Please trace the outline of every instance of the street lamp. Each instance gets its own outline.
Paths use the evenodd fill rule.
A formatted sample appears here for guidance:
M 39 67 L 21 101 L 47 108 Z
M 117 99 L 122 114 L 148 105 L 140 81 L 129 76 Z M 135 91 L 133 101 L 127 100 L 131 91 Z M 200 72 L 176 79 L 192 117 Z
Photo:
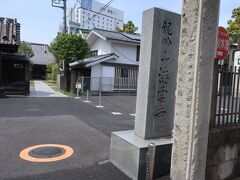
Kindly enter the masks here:
M 63 33 L 67 33 L 67 19 L 66 21 L 67 15 L 66 17 L 67 6 L 66 4 L 67 0 L 52 0 L 52 7 L 55 7 L 63 9 L 64 13 L 63 20 L 64 29 L 63 27 Z

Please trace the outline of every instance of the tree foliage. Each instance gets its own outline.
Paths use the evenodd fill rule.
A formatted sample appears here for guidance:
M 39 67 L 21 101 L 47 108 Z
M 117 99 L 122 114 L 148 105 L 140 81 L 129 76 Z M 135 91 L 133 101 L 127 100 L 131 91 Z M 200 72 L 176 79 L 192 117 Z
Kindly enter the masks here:
M 47 65 L 47 76 L 48 80 L 56 81 L 57 77 L 58 68 L 58 64 L 54 63 L 51 63 Z
M 233 18 L 229 20 L 228 23 L 229 26 L 227 28 L 230 38 L 230 42 L 233 43 L 237 43 L 238 39 L 240 39 L 240 7 L 237 7 L 239 8 L 235 8 L 232 12 L 232 14 L 231 18 Z
M 64 89 L 69 92 L 70 86 L 70 78 L 69 63 L 79 60 L 82 60 L 90 54 L 89 52 L 90 52 L 88 45 L 84 39 L 79 35 L 75 34 L 59 34 L 53 41 L 50 46 L 50 51 L 54 56 L 59 66 L 59 67 L 63 65 L 64 65 L 64 72 L 65 82 Z
M 18 49 L 18 54 L 21 55 L 25 55 L 29 57 L 30 58 L 32 58 L 34 55 L 34 53 L 32 49 L 30 44 L 24 41 L 23 40 L 20 44 L 19 48 Z
M 117 32 L 124 32 L 132 34 L 137 34 L 136 31 L 138 30 L 138 26 L 137 28 L 131 20 L 130 20 L 125 24 L 124 22 L 123 27 L 123 29 L 122 29 L 118 27 L 116 29 Z
M 86 42 L 81 36 L 74 34 L 59 34 L 53 41 L 50 46 L 50 50 L 53 54 L 59 64 L 62 64 L 63 60 L 66 63 L 70 63 L 77 60 L 81 60 L 88 56 L 89 52 L 89 48 Z

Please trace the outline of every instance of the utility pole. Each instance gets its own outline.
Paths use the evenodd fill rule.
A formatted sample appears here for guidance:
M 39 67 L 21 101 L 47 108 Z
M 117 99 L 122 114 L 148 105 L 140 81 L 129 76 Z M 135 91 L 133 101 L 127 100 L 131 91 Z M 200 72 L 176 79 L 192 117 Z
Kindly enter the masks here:
M 63 33 L 67 33 L 67 0 L 52 0 L 52 6 L 55 7 L 63 9 L 64 13 L 63 18 Z

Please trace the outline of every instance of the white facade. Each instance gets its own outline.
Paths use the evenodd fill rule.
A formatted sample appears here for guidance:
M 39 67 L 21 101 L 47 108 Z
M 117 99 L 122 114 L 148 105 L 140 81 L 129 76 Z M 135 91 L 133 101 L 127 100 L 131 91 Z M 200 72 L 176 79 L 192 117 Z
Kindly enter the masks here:
M 139 62 L 140 44 L 140 36 L 134 38 L 131 34 L 132 39 L 128 37 L 128 35 L 111 31 L 101 30 L 97 30 L 95 29 L 90 32 L 86 38 L 87 43 L 89 45 L 92 56 L 82 61 L 77 61 L 70 64 L 70 67 L 79 71 L 87 70 L 90 74 L 88 78 L 90 79 L 88 87 L 90 91 L 106 91 L 110 92 L 118 90 L 128 90 L 136 91 L 137 87 L 138 69 Z
M 133 90 L 136 89 L 137 79 L 138 73 L 138 69 L 134 68 L 131 68 L 131 65 L 138 65 L 139 57 L 138 53 L 137 48 L 140 48 L 140 44 L 132 43 L 121 41 L 113 41 L 96 36 L 92 39 L 87 39 L 91 51 L 97 51 L 97 56 L 101 55 L 113 53 L 119 56 L 115 59 L 106 61 L 115 65 L 110 66 L 106 66 L 102 64 L 98 64 L 91 67 L 91 91 L 95 91 L 99 90 L 99 85 L 101 80 L 101 91 L 113 91 L 119 89 L 125 89 L 125 90 L 129 89 Z M 122 69 L 127 70 L 127 76 L 122 77 Z M 128 85 L 132 85 L 132 87 L 127 87 Z M 115 84 L 122 84 L 118 87 L 119 86 Z
M 111 7 L 110 6 L 103 10 L 101 9 L 106 5 L 101 3 L 94 0 L 82 0 L 82 4 L 80 8 L 72 9 L 71 12 L 72 12 L 70 20 L 74 22 L 76 22 L 80 24 L 80 28 L 84 29 L 88 29 L 90 30 L 94 28 L 109 30 L 111 31 L 115 31 L 116 27 L 120 27 L 121 28 L 123 27 L 124 13 L 124 12 L 115 8 Z
M 105 54 L 114 53 L 119 57 L 114 63 L 125 64 L 134 65 L 138 64 L 139 59 L 137 59 L 137 48 L 140 46 L 136 44 L 127 43 L 119 41 L 118 42 L 114 42 L 102 39 L 103 38 L 97 38 L 92 45 L 91 43 L 90 46 L 90 50 L 93 51 L 98 51 L 98 54 L 96 55 L 101 55 Z
M 97 38 L 94 43 L 90 46 L 90 50 L 93 51 L 98 51 L 97 55 L 101 55 L 111 53 L 112 49 L 110 43 L 108 43 L 102 39 L 101 38 Z
M 98 64 L 91 67 L 91 91 L 98 91 L 101 83 L 101 91 L 113 91 L 114 89 L 114 84 L 115 68 L 111 66 L 104 66 L 100 64 Z

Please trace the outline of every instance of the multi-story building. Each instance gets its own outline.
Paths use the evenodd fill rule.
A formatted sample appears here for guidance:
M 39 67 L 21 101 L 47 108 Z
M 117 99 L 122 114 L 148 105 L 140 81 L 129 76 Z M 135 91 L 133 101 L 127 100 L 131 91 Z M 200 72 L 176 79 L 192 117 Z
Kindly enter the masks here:
M 94 28 L 115 31 L 116 27 L 118 27 L 122 28 L 123 26 L 124 12 L 118 9 L 114 8 L 110 6 L 105 6 L 105 4 L 99 2 L 94 0 L 82 0 L 81 3 L 81 7 L 73 9 L 71 9 L 71 13 L 69 22 L 70 30 L 71 28 L 71 24 L 76 23 L 74 24 L 79 23 L 80 27 L 78 28 L 82 29 L 86 29 L 90 30 Z

